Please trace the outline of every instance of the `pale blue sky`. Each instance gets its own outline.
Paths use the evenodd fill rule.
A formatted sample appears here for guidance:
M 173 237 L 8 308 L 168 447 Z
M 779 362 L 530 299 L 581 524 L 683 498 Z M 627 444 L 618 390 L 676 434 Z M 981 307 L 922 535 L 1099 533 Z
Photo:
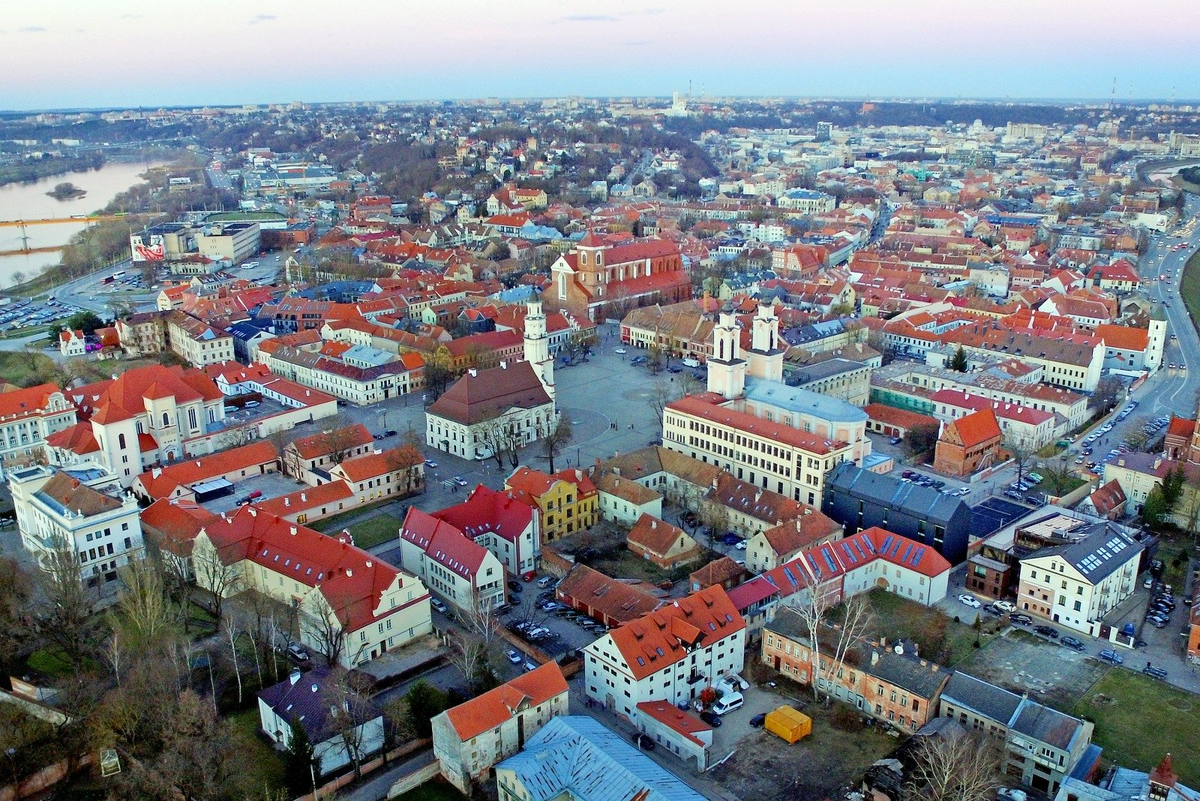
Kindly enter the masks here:
M 10 4 L 0 21 L 0 108 L 193 105 L 302 101 L 383 100 L 580 95 L 668 95 L 673 90 L 729 95 L 916 97 L 1108 98 L 1115 78 L 1117 98 L 1200 99 L 1200 72 L 1195 65 L 1195 37 L 1200 28 L 1200 0 L 1167 0 L 1137 4 L 1107 0 L 753 0 L 732 3 L 709 0 L 438 0 L 342 0 L 333 3 L 314 0 L 210 0 L 193 3 L 92 0 L 43 0 Z

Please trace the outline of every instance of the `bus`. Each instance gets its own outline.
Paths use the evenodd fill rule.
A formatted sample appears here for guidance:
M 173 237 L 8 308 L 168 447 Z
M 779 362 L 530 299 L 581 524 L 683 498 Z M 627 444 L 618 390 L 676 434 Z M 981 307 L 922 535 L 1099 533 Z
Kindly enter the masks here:
M 113 273 L 112 278 L 114 280 L 118 280 L 126 275 L 126 270 L 121 270 Z

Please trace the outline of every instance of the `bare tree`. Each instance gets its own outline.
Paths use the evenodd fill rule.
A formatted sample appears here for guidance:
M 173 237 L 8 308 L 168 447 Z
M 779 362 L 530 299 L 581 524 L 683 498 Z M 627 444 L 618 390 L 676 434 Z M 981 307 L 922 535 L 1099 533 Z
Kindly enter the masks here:
M 231 663 L 234 669 L 238 690 L 238 704 L 242 704 L 243 694 L 243 684 L 241 674 L 240 658 L 237 647 L 237 642 L 240 632 L 239 622 L 234 614 L 226 614 L 224 622 L 225 633 L 229 643 Z
M 223 602 L 226 596 L 232 594 L 238 583 L 237 573 L 232 566 L 224 563 L 212 543 L 198 543 L 199 547 L 193 548 L 193 564 L 198 584 L 209 592 L 211 599 L 211 612 L 219 625 L 222 619 Z
M 858 644 L 865 636 L 872 622 L 872 611 L 865 595 L 852 596 L 840 604 L 835 596 L 823 592 L 820 584 L 809 588 L 806 599 L 802 602 L 789 604 L 789 608 L 798 615 L 807 633 L 811 646 L 810 671 L 814 699 L 820 699 L 821 681 L 828 682 L 845 657 L 848 650 Z M 830 659 L 822 660 L 822 648 L 829 645 Z M 823 661 L 826 666 L 823 672 L 821 666 Z
M 316 593 L 315 608 L 307 616 L 302 611 L 301 628 L 306 628 L 317 650 L 321 652 L 330 667 L 338 664 L 344 648 L 347 629 L 323 597 Z
M 1032 460 L 1035 454 L 1035 450 L 1031 445 L 1027 438 L 1014 435 L 1006 435 L 1003 439 L 1003 448 L 1009 452 L 1018 472 L 1017 478 L 1018 483 L 1023 478 L 1025 469 Z
M 329 704 L 331 712 L 331 722 L 340 739 L 357 777 L 361 776 L 361 763 L 368 745 L 365 724 L 380 715 L 379 709 L 371 702 L 364 682 L 356 681 L 352 673 L 338 668 L 329 685 Z
M 998 769 L 1004 762 L 995 741 L 985 735 L 971 734 L 961 730 L 949 730 L 938 735 L 921 738 L 915 750 L 915 764 L 910 780 L 911 797 L 937 801 L 990 801 L 1001 783 Z
M 400 473 L 398 480 L 403 495 L 423 492 L 425 488 L 424 473 L 424 455 L 419 448 L 406 442 L 384 452 L 385 459 L 390 470 Z
M 29 601 L 34 589 L 34 581 L 15 558 L 3 557 L 0 561 L 0 670 L 8 670 L 14 667 L 22 652 L 35 633 L 35 628 Z
M 35 610 L 36 629 L 40 636 L 58 647 L 76 670 L 80 670 L 91 650 L 91 635 L 92 597 L 84 583 L 83 571 L 72 544 L 62 535 L 53 535 L 50 551 L 43 558 L 39 584 L 47 601 Z
M 1136 419 L 1131 426 L 1125 436 L 1124 442 L 1131 450 L 1140 451 L 1145 448 L 1149 440 L 1149 436 L 1145 429 L 1150 422 L 1148 417 L 1143 416 Z
M 485 672 L 490 670 L 488 643 L 476 631 L 463 631 L 456 629 L 450 629 L 447 634 L 449 648 L 448 659 L 462 674 L 472 695 L 477 692 Z
M 541 441 L 543 454 L 549 461 L 549 473 L 555 473 L 555 459 L 570 442 L 573 435 L 573 430 L 570 422 L 564 415 L 560 414 L 557 420 L 551 424 L 551 428 L 544 433 Z
M 324 430 L 322 436 L 322 443 L 331 460 L 334 465 L 340 464 L 351 456 L 356 448 L 360 443 L 355 431 L 355 426 L 342 413 L 324 419 Z
M 134 638 L 134 644 L 152 643 L 160 639 L 175 619 L 176 615 L 164 588 L 161 576 L 154 563 L 148 559 L 131 562 L 119 572 L 123 585 L 118 598 L 119 623 Z
M 1055 495 L 1061 496 L 1069 489 L 1075 476 L 1073 467 L 1064 454 L 1046 463 L 1042 473 L 1045 481 Z

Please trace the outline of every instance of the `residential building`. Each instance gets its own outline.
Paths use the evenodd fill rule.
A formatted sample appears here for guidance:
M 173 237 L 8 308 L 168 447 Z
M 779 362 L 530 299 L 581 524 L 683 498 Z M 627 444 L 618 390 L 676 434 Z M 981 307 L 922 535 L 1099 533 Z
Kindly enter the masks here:
M 704 796 L 695 791 L 625 739 L 588 716 L 560 716 L 554 718 L 529 739 L 521 752 L 496 765 L 495 772 L 499 801 L 606 801 L 615 798 L 643 801 L 703 801 Z
M 1097 637 L 1104 617 L 1137 590 L 1138 567 L 1145 545 L 1133 537 L 1125 528 L 1107 521 L 1066 532 L 1061 543 L 1042 548 L 1021 559 L 1017 605 L 1021 610 Z
M 829 517 L 845 526 L 848 535 L 874 525 L 932 547 L 954 565 L 966 559 L 972 510 L 959 498 L 943 495 L 938 490 L 876 474 L 849 464 L 842 464 L 830 475 L 822 509 Z
M 414 507 L 410 507 L 399 530 L 401 566 L 421 579 L 429 590 L 435 593 L 469 619 L 480 610 L 496 608 L 505 602 L 505 571 L 496 556 L 464 534 L 461 530 Z
M 78 329 L 68 329 L 60 332 L 59 337 L 59 349 L 62 356 L 70 358 L 76 358 L 86 356 L 86 339 L 83 331 Z
M 330 469 L 329 474 L 332 480 L 346 482 L 354 494 L 356 504 L 363 505 L 378 502 L 388 498 L 403 499 L 424 492 L 425 487 L 423 454 L 413 445 L 405 444 L 383 451 L 377 451 L 345 459 Z
M 1059 712 L 1037 702 L 1025 695 L 1021 696 L 959 671 L 952 676 L 941 693 L 938 715 L 955 720 L 968 730 L 980 732 L 1001 742 L 1005 757 L 1004 774 L 1015 782 L 1030 787 L 1039 792 L 1053 794 L 1071 773 L 1091 743 L 1094 724 Z
M 412 573 L 391 566 L 342 539 L 335 539 L 299 524 L 295 524 L 247 505 L 207 523 L 195 536 L 192 559 L 198 586 L 230 597 L 249 588 L 295 609 L 299 620 L 300 639 L 306 646 L 350 669 L 391 650 L 400 648 L 432 632 L 428 590 Z
M 635 480 L 623 478 L 618 473 L 601 473 L 594 481 L 598 493 L 600 514 L 605 519 L 630 526 L 644 514 L 661 519 L 663 515 L 662 509 L 663 495 Z
M 801 615 L 793 610 L 784 609 L 764 626 L 761 656 L 762 662 L 804 686 L 815 685 L 820 692 L 851 705 L 867 716 L 903 731 L 914 732 L 936 715 L 940 696 L 952 672 L 920 657 L 912 643 L 899 641 L 889 646 L 886 640 L 850 645 L 839 662 L 835 643 L 823 641 L 815 648 L 809 629 Z M 819 638 L 836 640 L 836 632 L 820 631 Z
M 278 471 L 278 456 L 272 441 L 259 441 L 254 443 L 198 459 L 175 463 L 162 468 L 156 467 L 137 476 L 131 489 L 134 494 L 148 501 L 164 498 L 181 498 L 202 501 L 230 493 L 235 482 L 256 475 Z
M 30 465 L 42 459 L 46 452 L 45 443 L 48 437 L 75 425 L 77 417 L 76 407 L 67 394 L 54 384 L 48 383 L 0 393 L 0 475 L 5 475 L 10 470 Z
M 724 675 L 740 671 L 743 665 L 746 625 L 723 588 L 714 586 L 691 594 L 624 624 L 602 636 L 584 649 L 585 694 L 605 708 L 637 725 L 642 714 L 637 705 L 649 701 L 664 701 L 674 705 L 692 703 L 704 688 L 713 686 Z
M 522 466 L 517 468 L 505 481 L 505 491 L 512 497 L 535 509 L 539 517 L 539 527 L 543 545 L 595 525 L 599 517 L 600 495 L 587 474 L 578 469 L 569 469 L 550 474 Z
M 801 513 L 791 519 L 751 535 L 746 548 L 746 568 L 753 573 L 764 573 L 793 560 L 805 549 L 840 538 L 843 533 L 843 527 L 814 507 L 804 505 Z
M 324 776 L 347 766 L 353 761 L 361 763 L 382 750 L 385 742 L 383 713 L 373 701 L 340 685 L 347 680 L 326 666 L 319 666 L 303 674 L 295 667 L 287 679 L 257 693 L 261 731 L 277 746 L 285 749 L 291 746 L 292 725 L 300 726 L 312 747 L 317 775 Z
M 443 776 L 463 793 L 469 794 L 475 782 L 485 778 L 495 764 L 517 753 L 552 719 L 568 714 L 568 684 L 556 662 L 549 662 L 532 671 L 519 676 L 485 693 L 440 713 L 431 720 L 433 748 Z
M 1200 797 L 1200 793 L 1182 783 L 1173 768 L 1172 756 L 1168 753 L 1150 773 L 1115 766 L 1094 784 L 1085 782 L 1077 769 L 1075 774 L 1067 776 L 1062 783 L 1053 801 L 1125 801 L 1129 799 L 1146 799 L 1150 801 L 1188 801 Z M 1080 768 L 1087 763 L 1080 762 Z
M 654 564 L 662 569 L 670 571 L 696 560 L 701 556 L 700 546 L 694 539 L 680 528 L 644 513 L 635 523 L 629 532 L 626 541 L 628 549 L 636 555 Z
M 509 574 L 521 577 L 533 574 L 537 569 L 541 558 L 541 540 L 539 530 L 539 516 L 527 505 L 501 491 L 495 491 L 481 484 L 470 492 L 465 501 L 432 513 L 433 517 L 448 522 L 496 556 Z
M 943 424 L 935 447 L 934 470 L 947 475 L 963 478 L 990 467 L 997 463 L 1002 435 L 995 412 L 990 408 L 984 408 Z
M 544 315 L 539 301 L 530 301 L 525 320 L 525 361 L 486 370 L 471 369 L 426 409 L 426 445 L 468 459 L 485 459 L 497 452 L 523 447 L 545 436 L 557 423 L 553 373 L 553 359 L 549 352 Z
M 330 480 L 329 470 L 341 461 L 370 453 L 374 450 L 372 434 L 360 423 L 323 432 L 294 440 L 285 446 L 282 455 L 282 466 L 283 472 L 312 486 L 316 486 Z
M 22 545 L 34 558 L 43 571 L 56 571 L 60 553 L 79 564 L 79 578 L 90 586 L 116 580 L 119 569 L 143 556 L 143 541 L 137 501 L 106 474 L 95 471 L 65 471 L 45 466 L 32 466 L 9 471 L 9 485 Z

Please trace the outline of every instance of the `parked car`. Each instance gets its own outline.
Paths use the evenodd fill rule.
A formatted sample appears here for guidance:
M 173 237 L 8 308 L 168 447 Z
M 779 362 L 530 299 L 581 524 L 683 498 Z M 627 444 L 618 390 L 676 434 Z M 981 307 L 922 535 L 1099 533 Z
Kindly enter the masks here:
M 1053 639 L 1057 639 L 1059 636 L 1059 632 L 1051 626 L 1045 625 L 1040 625 L 1034 626 L 1034 632 Z
M 1084 651 L 1084 646 L 1082 642 L 1073 636 L 1065 636 L 1060 639 L 1060 644 L 1078 652 Z
M 749 721 L 749 726 L 756 728 L 760 728 L 764 725 L 766 714 L 764 713 L 760 713 L 751 717 Z
M 299 663 L 305 663 L 310 661 L 310 656 L 307 650 L 300 644 L 293 642 L 289 642 L 285 652 L 286 656 L 293 661 Z
M 530 658 L 525 660 L 523 666 L 526 671 L 532 671 L 537 669 L 540 665 L 537 661 Z
M 1004 600 L 996 600 L 993 605 L 997 608 L 1005 612 L 1010 613 L 1014 612 L 1016 610 L 1016 606 L 1012 602 Z
M 1027 801 L 1027 794 L 1022 790 L 1014 788 L 1002 787 L 996 790 L 997 799 L 1001 801 Z
M 523 585 L 515 580 L 510 580 L 505 583 L 510 590 L 515 593 L 521 593 L 523 590 Z
M 744 696 L 739 692 L 732 692 L 723 696 L 712 705 L 712 711 L 719 716 L 727 714 L 741 707 L 744 703 Z
M 1142 671 L 1143 674 L 1147 675 L 1160 680 L 1166 680 L 1168 676 L 1167 670 L 1161 668 L 1155 667 L 1148 663 L 1146 667 Z
M 891 445 L 900 445 L 903 441 L 901 437 L 892 437 L 889 441 Z
M 628 352 L 626 348 L 622 347 L 618 347 L 614 349 L 614 353 L 621 355 L 623 355 Z
M 703 711 L 699 713 L 700 719 L 709 725 L 715 728 L 720 727 L 722 723 L 721 717 L 710 711 Z
M 446 604 L 439 599 L 431 597 L 430 602 L 431 607 L 442 614 L 446 614 L 449 610 Z
M 972 595 L 964 593 L 958 596 L 958 601 L 963 604 L 969 607 L 978 609 L 982 606 L 981 602 Z
M 1023 613 L 1019 613 L 1010 615 L 1010 622 L 1014 624 L 1024 626 L 1032 624 L 1033 620 L 1031 616 Z
M 1112 649 L 1107 649 L 1099 652 L 1097 657 L 1100 661 L 1115 665 L 1123 664 L 1123 658 Z
M 521 663 L 523 659 L 522 655 L 516 649 L 508 649 L 506 652 L 507 659 L 514 665 Z
M 649 751 L 655 749 L 655 743 L 651 737 L 639 732 L 635 732 L 632 736 L 633 742 L 642 750 Z
M 453 483 L 461 487 L 465 487 L 469 484 L 465 479 L 460 476 L 456 476 L 452 479 Z
M 438 463 L 435 461 L 427 458 L 424 462 L 425 466 L 435 470 L 438 466 Z

